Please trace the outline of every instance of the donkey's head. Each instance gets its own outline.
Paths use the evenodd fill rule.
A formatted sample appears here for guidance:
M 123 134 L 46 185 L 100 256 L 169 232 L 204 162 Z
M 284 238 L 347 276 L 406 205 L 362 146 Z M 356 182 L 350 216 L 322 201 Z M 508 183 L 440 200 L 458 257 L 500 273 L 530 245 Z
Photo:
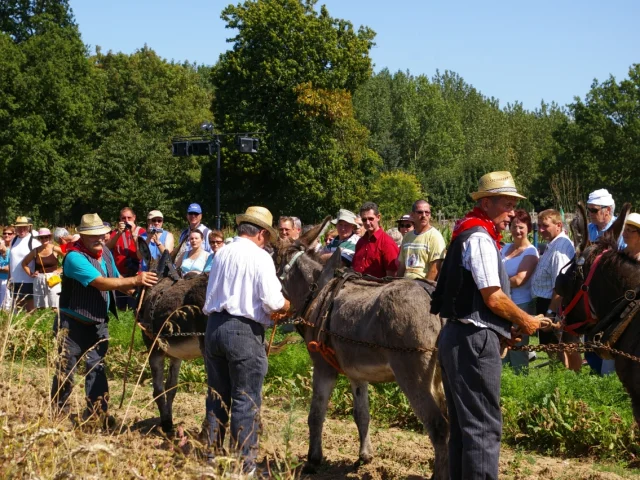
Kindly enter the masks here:
M 585 283 L 596 261 L 605 251 L 609 250 L 615 254 L 619 238 L 631 206 L 628 202 L 624 204 L 620 215 L 609 229 L 604 233 L 603 237 L 593 243 L 589 240 L 587 213 L 584 205 L 581 201 L 577 206 L 576 214 L 570 226 L 576 250 L 575 256 L 563 269 L 556 279 L 555 286 L 556 293 L 562 296 L 562 310 L 566 313 L 565 322 L 570 325 L 585 321 L 591 315 L 587 310 L 588 301 L 577 300 L 578 295 L 588 295 L 588 288 Z M 589 325 L 576 329 L 576 333 L 583 333 Z M 575 304 L 569 308 L 572 303 Z
M 323 267 L 315 249 L 320 237 L 326 228 L 331 218 L 327 216 L 323 221 L 304 234 L 298 239 L 292 242 L 287 240 L 278 240 L 273 256 L 278 277 L 282 284 L 284 294 L 292 303 L 298 313 L 308 298 L 311 291 L 315 289 Z

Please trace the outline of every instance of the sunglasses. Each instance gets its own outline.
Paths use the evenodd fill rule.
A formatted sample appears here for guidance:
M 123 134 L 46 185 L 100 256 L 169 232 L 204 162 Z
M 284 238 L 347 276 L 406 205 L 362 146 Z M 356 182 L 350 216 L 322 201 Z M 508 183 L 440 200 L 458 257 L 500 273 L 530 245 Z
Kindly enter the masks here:
M 153 223 L 163 223 L 163 219 L 161 218 L 154 218 L 150 220 L 152 224 Z
M 3 236 L 10 236 L 16 234 L 13 232 L 3 232 Z
M 417 214 L 418 215 L 431 215 L 431 211 L 423 210 L 417 210 L 413 212 Z
M 402 228 L 410 228 L 414 225 L 410 223 L 401 223 L 397 225 L 399 226 L 397 227 Z
M 187 215 L 190 216 L 196 216 L 200 215 L 199 213 L 195 212 L 188 212 Z
M 210 244 L 215 245 L 219 245 L 224 243 L 224 241 L 222 240 L 214 240 L 210 242 Z
M 47 240 L 51 239 L 51 235 L 45 235 L 43 236 L 39 236 L 38 238 L 40 239 Z
M 599 207 L 591 207 L 586 209 L 591 213 L 595 214 L 602 210 L 602 207 L 598 208 Z

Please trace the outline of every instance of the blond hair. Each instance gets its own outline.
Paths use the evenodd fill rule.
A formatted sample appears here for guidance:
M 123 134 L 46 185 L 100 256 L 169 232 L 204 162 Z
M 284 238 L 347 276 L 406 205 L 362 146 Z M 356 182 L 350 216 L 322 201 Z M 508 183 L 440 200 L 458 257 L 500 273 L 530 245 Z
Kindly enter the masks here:
M 550 219 L 552 223 L 559 224 L 557 223 L 562 223 L 562 218 L 560 212 L 554 209 L 548 209 L 543 211 L 538 214 L 538 221 L 541 222 L 547 219 Z

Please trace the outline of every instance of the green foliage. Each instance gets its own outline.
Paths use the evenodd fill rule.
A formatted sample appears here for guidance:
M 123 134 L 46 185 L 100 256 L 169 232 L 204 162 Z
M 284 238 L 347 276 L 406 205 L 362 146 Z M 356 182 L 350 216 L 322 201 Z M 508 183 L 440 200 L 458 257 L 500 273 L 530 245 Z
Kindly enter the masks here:
M 371 63 L 368 53 L 373 43 L 374 34 L 369 28 L 361 28 L 356 32 L 350 22 L 331 17 L 324 6 L 319 12 L 314 9 L 316 2 L 311 0 L 259 0 L 226 7 L 221 16 L 230 28 L 237 29 L 238 34 L 232 39 L 232 49 L 223 54 L 212 72 L 212 80 L 216 90 L 215 112 L 217 121 L 223 131 L 264 131 L 260 152 L 250 157 L 240 155 L 228 149 L 224 150 L 223 183 L 236 186 L 223 191 L 225 208 L 238 212 L 246 208 L 250 191 L 251 202 L 266 205 L 276 212 L 294 212 L 308 221 L 318 219 L 340 207 L 354 208 L 366 194 L 366 188 L 380 163 L 378 155 L 367 147 L 368 132 L 353 118 L 350 94 L 371 75 Z
M 417 200 L 424 197 L 419 180 L 413 175 L 399 170 L 391 172 L 383 172 L 373 183 L 370 190 L 370 199 L 378 204 L 381 214 L 384 219 L 393 221 L 410 211 L 412 204 Z

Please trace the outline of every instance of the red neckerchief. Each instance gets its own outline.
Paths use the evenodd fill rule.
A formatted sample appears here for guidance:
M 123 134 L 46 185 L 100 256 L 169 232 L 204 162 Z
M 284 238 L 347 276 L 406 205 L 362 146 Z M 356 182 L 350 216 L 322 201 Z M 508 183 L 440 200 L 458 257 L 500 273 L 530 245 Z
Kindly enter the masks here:
M 498 250 L 501 250 L 502 246 L 500 242 L 502 238 L 501 234 L 497 230 L 495 224 L 491 221 L 484 211 L 477 207 L 474 208 L 474 209 L 465 215 L 465 217 L 457 221 L 454 227 L 451 242 L 452 242 L 463 232 L 471 228 L 480 226 L 485 229 L 495 242 Z
M 97 254 L 90 251 L 82 242 L 82 240 L 78 240 L 69 246 L 67 249 L 68 252 L 75 251 L 86 254 L 97 260 L 101 260 L 102 254 L 102 250 Z

